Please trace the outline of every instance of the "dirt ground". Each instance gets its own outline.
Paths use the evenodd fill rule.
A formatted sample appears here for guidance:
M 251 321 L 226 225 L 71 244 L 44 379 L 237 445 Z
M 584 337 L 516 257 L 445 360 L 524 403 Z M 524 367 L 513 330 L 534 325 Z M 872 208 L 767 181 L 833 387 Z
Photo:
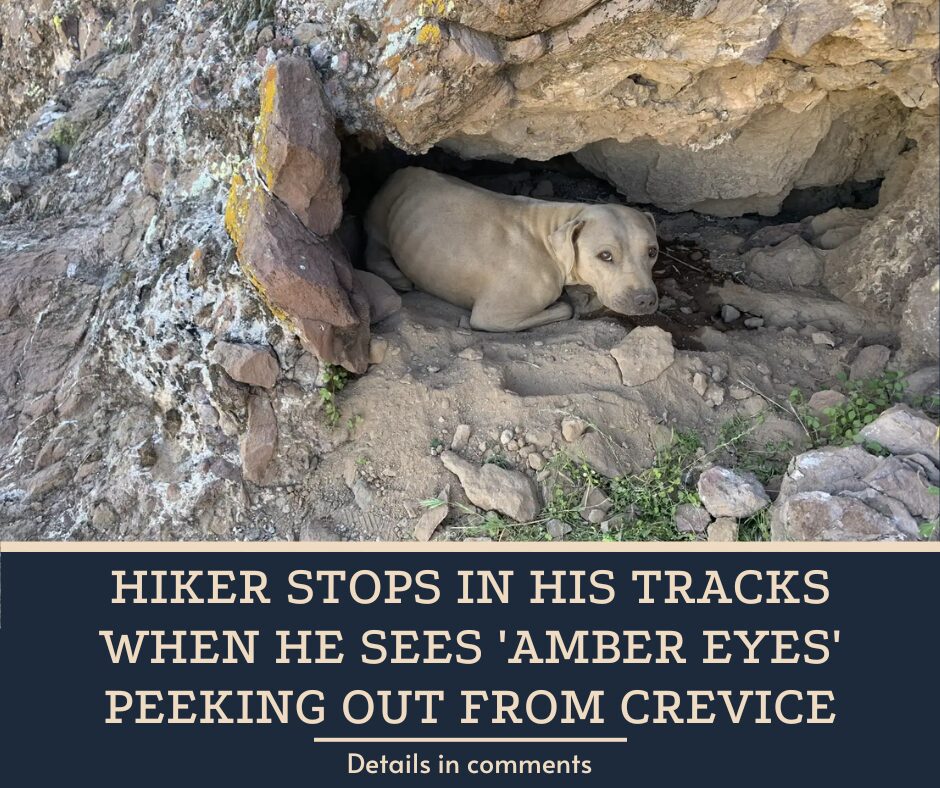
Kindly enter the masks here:
M 797 420 L 783 410 L 794 387 L 810 393 L 828 387 L 843 368 L 852 345 L 816 345 L 807 332 L 773 328 L 721 331 L 709 325 L 677 335 L 676 344 L 697 348 L 677 351 L 672 365 L 656 380 L 636 387 L 624 386 L 611 350 L 629 333 L 626 319 L 605 315 L 550 325 L 518 334 L 486 334 L 459 327 L 465 312 L 422 293 L 405 294 L 402 311 L 376 327 L 376 337 L 388 344 L 384 360 L 359 379 L 351 380 L 338 398 L 344 422 L 334 432 L 336 444 L 321 457 L 309 528 L 297 536 L 311 538 L 409 539 L 423 500 L 435 497 L 447 484 L 460 502 L 460 487 L 433 451 L 438 446 L 449 446 L 458 424 L 470 425 L 470 438 L 462 455 L 473 462 L 493 461 L 538 476 L 518 452 L 507 451 L 499 439 L 505 429 L 522 435 L 546 430 L 552 437 L 546 454 L 564 451 L 578 458 L 578 448 L 563 439 L 559 425 L 564 417 L 580 417 L 607 438 L 624 474 L 650 466 L 656 453 L 678 430 L 698 433 L 707 452 L 719 443 L 722 427 L 736 416 L 751 420 L 764 415 L 753 437 L 763 443 L 788 442 L 795 454 L 807 439 Z M 693 390 L 693 376 L 698 372 L 724 391 L 720 405 L 712 404 Z M 463 538 L 468 519 L 458 514 L 443 531 L 444 538 Z
M 560 428 L 563 418 L 580 418 L 604 441 L 608 476 L 642 472 L 678 434 L 694 434 L 701 443 L 700 456 L 720 458 L 729 424 L 745 424 L 750 445 L 768 448 L 779 466 L 808 445 L 808 434 L 787 402 L 795 388 L 808 395 L 833 386 L 862 346 L 880 338 L 877 326 L 861 330 L 853 323 L 818 316 L 834 303 L 822 290 L 805 288 L 764 303 L 760 292 L 748 290 L 740 253 L 743 237 L 780 222 L 750 218 L 719 220 L 693 215 L 659 215 L 661 254 L 653 271 L 662 301 L 656 315 L 634 319 L 610 313 L 577 288 L 566 293 L 579 314 L 576 319 L 514 334 L 471 332 L 466 312 L 420 292 L 404 294 L 402 311 L 373 327 L 380 362 L 337 394 L 340 422 L 318 449 L 319 458 L 306 518 L 295 530 L 294 538 L 410 539 L 424 503 L 449 486 L 452 510 L 434 538 L 491 538 L 438 454 L 449 447 L 460 424 L 470 437 L 458 453 L 475 464 L 491 462 L 526 473 L 542 485 L 543 500 L 551 497 L 547 470 L 533 468 L 527 456 L 533 448 L 552 466 L 560 455 L 596 466 L 597 442 L 565 441 Z M 619 200 L 606 183 L 566 170 L 564 163 L 547 170 L 465 174 L 470 181 L 497 191 L 590 202 Z M 611 351 L 638 325 L 657 325 L 669 333 L 676 351 L 674 361 L 654 381 L 627 387 Z M 740 288 L 756 300 L 733 319 L 723 313 L 724 285 Z M 495 538 L 539 538 L 539 528 L 515 534 L 510 527 Z M 788 311 L 786 300 L 791 294 L 799 305 Z M 541 445 L 533 446 L 527 435 L 538 435 Z

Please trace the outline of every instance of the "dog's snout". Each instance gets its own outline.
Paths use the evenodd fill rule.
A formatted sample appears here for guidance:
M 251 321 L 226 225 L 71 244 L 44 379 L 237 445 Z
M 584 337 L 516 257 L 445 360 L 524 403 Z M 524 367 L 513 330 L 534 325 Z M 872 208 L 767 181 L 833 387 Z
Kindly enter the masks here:
M 657 304 L 658 298 L 656 290 L 650 289 L 638 292 L 634 296 L 634 304 L 637 309 L 645 311 L 653 311 Z

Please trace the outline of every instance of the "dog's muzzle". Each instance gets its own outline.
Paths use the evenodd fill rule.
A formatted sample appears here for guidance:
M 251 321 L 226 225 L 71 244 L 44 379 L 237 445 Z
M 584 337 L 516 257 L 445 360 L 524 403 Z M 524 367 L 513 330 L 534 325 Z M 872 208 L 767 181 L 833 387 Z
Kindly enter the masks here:
M 658 305 L 658 295 L 656 289 L 646 289 L 637 291 L 632 291 L 616 299 L 609 305 L 612 310 L 625 315 L 645 315 L 654 313 Z

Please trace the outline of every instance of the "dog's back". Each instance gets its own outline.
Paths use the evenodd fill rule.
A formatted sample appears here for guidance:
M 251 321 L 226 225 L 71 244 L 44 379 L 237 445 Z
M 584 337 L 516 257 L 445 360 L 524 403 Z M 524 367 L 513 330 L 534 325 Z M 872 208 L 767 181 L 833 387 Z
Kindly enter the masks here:
M 475 300 L 504 270 L 508 255 L 527 257 L 520 248 L 538 245 L 522 216 L 537 201 L 497 194 L 452 177 L 413 166 L 396 172 L 376 195 L 366 217 L 366 229 L 374 243 L 385 247 L 398 269 L 417 287 L 463 307 L 471 308 Z

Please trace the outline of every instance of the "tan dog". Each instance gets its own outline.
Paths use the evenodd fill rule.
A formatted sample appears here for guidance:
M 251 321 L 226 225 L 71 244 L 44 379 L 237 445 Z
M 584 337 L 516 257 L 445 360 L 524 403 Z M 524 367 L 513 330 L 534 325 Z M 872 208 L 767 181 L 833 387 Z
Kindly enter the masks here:
M 471 311 L 470 327 L 491 332 L 523 330 L 572 317 L 571 305 L 557 301 L 566 285 L 585 284 L 593 287 L 604 306 L 628 316 L 655 312 L 658 298 L 650 273 L 659 251 L 652 216 L 624 206 L 540 201 L 525 197 L 499 195 L 451 177 L 420 168 L 405 168 L 395 173 L 377 194 L 368 211 L 365 224 L 367 233 L 366 267 L 401 291 L 416 287 Z

